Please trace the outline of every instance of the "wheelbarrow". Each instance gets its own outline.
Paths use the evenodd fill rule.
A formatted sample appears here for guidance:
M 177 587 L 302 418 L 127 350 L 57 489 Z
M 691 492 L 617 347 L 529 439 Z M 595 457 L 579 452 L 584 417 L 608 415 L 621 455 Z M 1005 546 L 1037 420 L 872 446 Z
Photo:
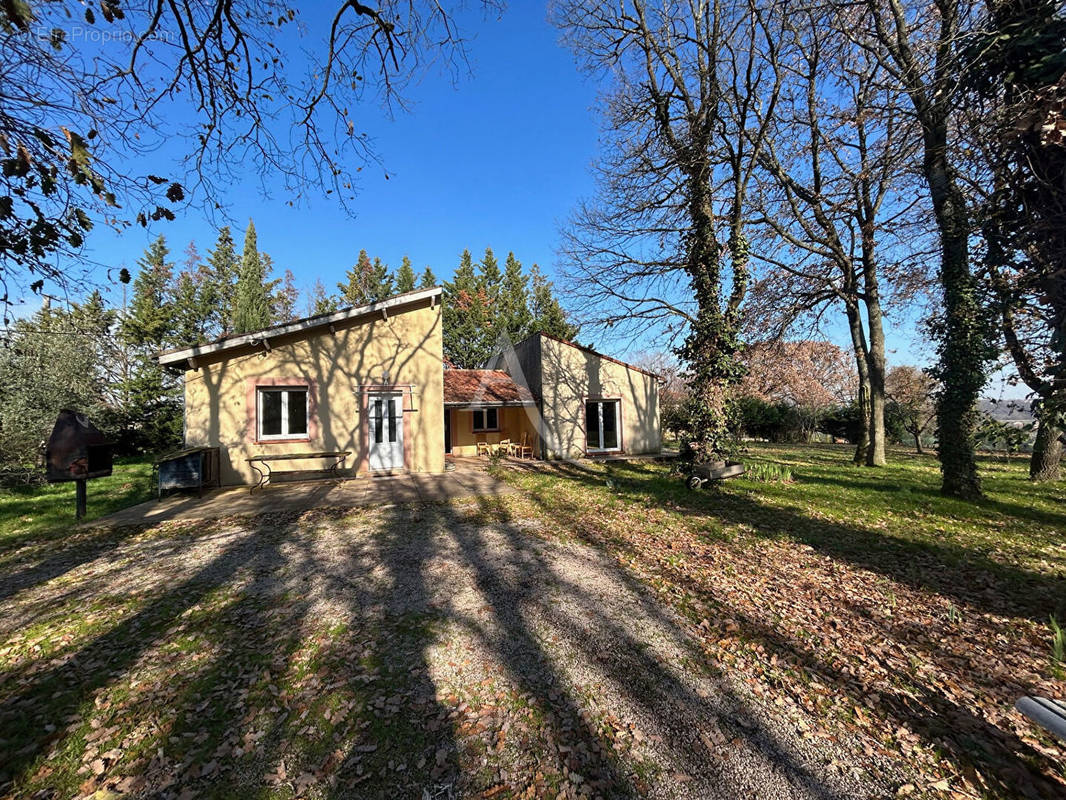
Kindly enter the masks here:
M 686 479 L 686 486 L 691 490 L 697 490 L 703 487 L 706 483 L 719 481 L 744 474 L 745 468 L 742 463 L 729 461 L 716 461 L 697 465 L 692 467 Z

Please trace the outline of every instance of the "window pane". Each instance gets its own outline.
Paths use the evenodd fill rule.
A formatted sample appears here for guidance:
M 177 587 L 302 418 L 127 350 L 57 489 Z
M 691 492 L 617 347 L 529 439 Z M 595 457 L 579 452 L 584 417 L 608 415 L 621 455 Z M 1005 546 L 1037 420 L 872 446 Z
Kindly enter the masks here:
M 499 428 L 498 419 L 498 409 L 495 408 L 485 409 L 486 419 L 486 428 L 491 430 Z
M 477 409 L 472 411 L 473 419 L 473 428 L 475 431 L 480 430 L 484 430 L 485 427 L 484 422 L 484 414 L 483 410 Z
M 587 447 L 595 449 L 600 447 L 599 434 L 599 403 L 595 402 L 586 402 L 585 420 L 586 428 L 586 441 Z
M 288 428 L 287 433 L 291 435 L 307 435 L 307 391 L 288 391 Z
M 388 416 L 388 441 L 394 444 L 397 440 L 397 398 L 389 398 L 387 401 L 389 411 Z
M 278 391 L 262 391 L 260 395 L 260 434 L 264 436 L 280 435 L 282 431 L 282 393 Z
M 383 439 L 383 404 L 381 399 L 375 399 L 374 404 L 374 417 L 373 421 L 374 431 L 374 439 L 375 443 L 382 443 Z
M 603 448 L 608 449 L 618 448 L 617 417 L 618 402 L 603 402 L 602 407 L 603 435 Z

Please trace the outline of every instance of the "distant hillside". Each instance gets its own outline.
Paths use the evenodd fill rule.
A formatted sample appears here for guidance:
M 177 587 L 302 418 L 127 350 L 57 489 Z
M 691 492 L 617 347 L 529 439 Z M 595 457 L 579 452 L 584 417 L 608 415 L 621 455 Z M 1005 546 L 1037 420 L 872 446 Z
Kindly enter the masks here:
M 1032 421 L 1034 417 L 1030 409 L 1030 401 L 1019 399 L 995 401 L 989 398 L 982 398 L 979 402 L 979 410 L 997 420 L 1003 422 L 1024 423 Z

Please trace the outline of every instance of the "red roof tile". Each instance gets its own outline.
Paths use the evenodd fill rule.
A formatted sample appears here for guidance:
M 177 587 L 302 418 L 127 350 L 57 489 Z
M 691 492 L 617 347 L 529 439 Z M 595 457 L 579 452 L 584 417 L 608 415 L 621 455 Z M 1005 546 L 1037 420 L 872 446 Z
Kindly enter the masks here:
M 447 369 L 443 371 L 444 381 L 444 404 L 481 404 L 485 405 L 504 404 L 531 404 L 535 401 L 528 389 L 517 384 L 506 372 L 499 370 L 481 370 Z

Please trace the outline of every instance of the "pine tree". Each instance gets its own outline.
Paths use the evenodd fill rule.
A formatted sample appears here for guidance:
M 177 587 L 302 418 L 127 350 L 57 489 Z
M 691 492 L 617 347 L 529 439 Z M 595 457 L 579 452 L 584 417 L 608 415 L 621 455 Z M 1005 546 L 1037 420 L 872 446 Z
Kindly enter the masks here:
M 257 249 L 257 238 L 254 223 L 250 220 L 246 233 L 236 291 L 233 320 L 234 333 L 243 333 L 258 330 L 269 326 L 271 321 L 269 291 L 265 283 L 265 274 L 263 264 Z
M 210 333 L 230 333 L 234 331 L 234 312 L 239 266 L 231 233 L 227 225 L 220 229 L 214 250 L 209 252 L 206 267 L 208 275 L 206 279 L 211 288 L 205 295 L 205 299 L 210 298 L 214 305 L 214 316 L 207 328 Z
M 181 422 L 179 387 L 175 378 L 161 368 L 155 357 L 158 351 L 175 342 L 175 309 L 169 290 L 173 270 L 164 236 L 158 236 L 138 262 L 139 272 L 133 284 L 133 296 L 120 327 L 120 334 L 127 351 L 129 372 L 122 381 L 123 413 L 120 444 L 127 449 L 156 451 L 170 447 L 180 442 Z
M 405 255 L 395 277 L 395 288 L 396 292 L 401 294 L 413 291 L 416 287 L 416 277 L 412 268 L 410 258 Z
M 188 344 L 203 343 L 218 334 L 218 288 L 212 278 L 210 266 L 202 263 L 194 242 L 190 241 L 186 248 L 184 262 L 171 293 L 174 310 L 174 344 Z
M 386 265 L 378 258 L 371 260 L 365 249 L 360 251 L 356 264 L 346 274 L 347 282 L 336 284 L 344 303 L 351 306 L 359 306 L 375 302 L 389 297 L 393 292 L 393 280 Z
M 389 272 L 388 266 L 379 258 L 375 257 L 372 266 L 370 296 L 369 302 L 376 302 L 388 298 L 394 294 L 393 279 Z
M 528 288 L 528 279 L 513 252 L 509 252 L 506 261 L 500 294 L 498 330 L 506 335 L 511 343 L 519 342 L 532 332 L 532 314 L 530 310 L 530 294 Z
M 534 264 L 531 271 L 532 293 L 531 315 L 533 319 L 532 326 L 534 331 L 541 332 L 570 342 L 577 334 L 578 328 L 568 322 L 566 314 L 554 296 L 552 283 L 541 272 L 538 265 Z
M 161 348 L 169 341 L 173 322 L 173 307 L 168 301 L 168 290 L 172 279 L 173 263 L 168 260 L 169 252 L 164 235 L 160 235 L 151 243 L 143 256 L 138 261 L 139 272 L 133 284 L 133 297 L 122 324 L 122 334 L 125 341 L 131 345 Z
M 479 368 L 491 354 L 495 343 L 488 335 L 487 305 L 483 286 L 475 269 L 469 250 L 464 250 L 452 281 L 445 281 L 442 315 L 444 355 L 458 368 Z
M 479 282 L 485 293 L 487 303 L 490 307 L 497 302 L 500 296 L 502 275 L 492 249 L 488 246 L 479 265 Z
M 484 331 L 483 335 L 490 349 L 495 350 L 499 336 L 502 331 L 501 325 L 503 321 L 501 317 L 500 298 L 502 277 L 497 261 L 491 248 L 487 246 L 483 257 L 478 266 L 478 284 L 481 295 L 484 299 L 485 312 L 484 317 Z
M 434 288 L 437 284 L 437 278 L 430 267 L 427 265 L 419 280 L 419 288 L 423 289 Z

